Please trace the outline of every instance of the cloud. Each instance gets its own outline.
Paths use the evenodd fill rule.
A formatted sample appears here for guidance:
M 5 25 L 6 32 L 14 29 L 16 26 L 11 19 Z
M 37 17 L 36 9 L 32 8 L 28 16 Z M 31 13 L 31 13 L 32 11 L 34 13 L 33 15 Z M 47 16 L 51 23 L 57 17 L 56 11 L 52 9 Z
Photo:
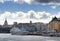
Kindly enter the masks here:
M 30 11 L 28 11 L 26 18 L 34 19 L 38 19 L 39 16 L 38 16 L 37 12 L 36 12 L 32 10 Z
M 60 0 L 35 0 L 36 2 L 43 3 L 60 3 Z
M 24 0 L 14 0 L 14 2 L 20 3 L 20 4 L 24 3 Z
M 50 20 L 50 13 L 44 12 L 46 11 L 40 12 L 36 12 L 32 10 L 30 11 L 29 11 L 26 13 L 20 11 L 15 13 L 7 12 L 7 11 L 1 14 L 0 15 L 0 24 L 3 24 L 5 19 L 6 18 L 8 20 L 9 24 L 13 24 L 13 22 L 18 22 L 19 23 L 20 22 L 24 23 L 28 22 L 26 23 L 30 22 L 30 20 L 33 22 L 42 22 L 46 23 L 50 21 L 51 20 L 48 21 L 49 18 Z M 3 23 L 1 23 L 2 21 Z M 45 20 L 45 21 L 44 22 L 44 20 Z
M 29 23 L 30 21 L 31 20 L 34 24 L 34 22 L 38 22 L 49 23 L 51 21 L 52 17 L 57 16 L 59 19 L 60 15 L 60 12 L 57 13 L 59 14 L 55 14 L 53 15 L 48 12 L 42 11 L 44 12 L 36 12 L 32 10 L 28 11 L 27 13 L 25 13 L 21 11 L 14 13 L 9 12 L 7 11 L 1 14 L 0 15 L 0 24 L 3 24 L 6 17 L 6 19 L 7 19 L 9 24 L 13 24 L 13 22 L 24 23 Z
M 4 2 L 4 0 L 0 0 L 0 2 Z
M 25 3 L 31 4 L 35 2 L 35 0 L 14 0 L 14 2 L 22 3 L 26 2 Z
M 51 1 L 52 0 L 35 0 L 36 2 L 43 3 L 47 3 Z
M 52 9 L 56 9 L 57 6 L 51 6 Z
M 35 0 L 23 0 L 27 3 L 30 4 L 34 3 Z
M 14 2 L 25 2 L 29 4 L 36 3 L 50 3 L 48 4 L 53 3 L 60 3 L 60 0 L 14 0 Z
M 14 1 L 12 0 L 0 0 L 0 2 L 4 3 L 6 1 Z
M 36 1 L 34 0 L 0 0 L 0 2 L 4 3 L 6 1 L 11 1 L 19 3 L 25 3 L 23 2 L 30 4 L 34 3 Z
M 41 3 L 44 5 L 46 4 L 43 4 L 43 3 L 52 4 L 59 4 L 60 6 L 60 0 L 0 0 L 0 2 L 4 3 L 6 1 L 11 1 L 16 2 L 21 4 L 24 3 L 32 4 L 33 3 Z
M 50 18 L 51 14 L 44 11 L 43 10 L 42 17 L 39 18 L 44 19 Z
M 60 12 L 57 13 L 59 14 L 55 14 L 59 19 L 60 17 Z

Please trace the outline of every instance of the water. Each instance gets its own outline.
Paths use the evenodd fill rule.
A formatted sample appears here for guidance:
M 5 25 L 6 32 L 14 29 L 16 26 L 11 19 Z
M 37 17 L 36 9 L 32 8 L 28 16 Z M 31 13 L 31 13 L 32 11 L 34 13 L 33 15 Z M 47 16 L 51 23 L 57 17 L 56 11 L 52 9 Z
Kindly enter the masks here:
M 60 37 L 50 37 L 38 36 L 26 36 L 22 35 L 24 36 L 19 35 L 15 35 L 5 34 L 0 34 L 0 41 L 60 41 Z

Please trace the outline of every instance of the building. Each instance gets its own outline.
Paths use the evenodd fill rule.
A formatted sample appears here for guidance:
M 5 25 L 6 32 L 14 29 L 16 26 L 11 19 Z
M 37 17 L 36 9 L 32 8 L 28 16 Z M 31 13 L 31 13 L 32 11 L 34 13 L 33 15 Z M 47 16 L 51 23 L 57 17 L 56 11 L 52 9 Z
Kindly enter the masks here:
M 34 22 L 33 24 L 31 20 L 30 23 L 19 23 L 18 26 L 20 29 L 23 28 L 30 32 L 32 32 L 36 30 L 36 25 L 35 27 Z
M 9 25 L 7 20 L 6 18 L 2 27 L 5 28 L 11 28 L 12 26 L 13 25 Z
M 12 25 L 8 25 L 8 24 L 7 20 L 5 20 L 3 25 L 1 26 L 0 27 L 0 33 L 10 33 L 10 29 L 12 28 Z
M 5 21 L 3 25 L 6 26 L 8 25 L 7 19 L 5 19 Z
M 52 18 L 53 19 L 49 22 L 48 26 L 49 30 L 57 32 L 60 32 L 60 19 L 56 17 Z
M 18 29 L 23 31 L 24 30 L 30 32 L 40 32 L 48 30 L 47 29 L 47 25 L 43 23 L 39 22 L 34 23 L 33 24 L 31 20 L 30 23 L 20 23 L 14 22 L 14 24 L 13 25 L 9 25 L 7 19 L 5 19 L 4 24 L 1 26 L 0 27 L 1 27 L 0 30 L 1 33 L 10 33 L 11 28 L 12 29 L 18 28 Z M 15 31 L 17 30 L 13 30 Z M 15 25 L 15 28 L 14 27 Z
M 35 24 L 37 31 L 41 32 L 49 30 L 48 29 L 48 24 L 39 22 L 35 23 Z

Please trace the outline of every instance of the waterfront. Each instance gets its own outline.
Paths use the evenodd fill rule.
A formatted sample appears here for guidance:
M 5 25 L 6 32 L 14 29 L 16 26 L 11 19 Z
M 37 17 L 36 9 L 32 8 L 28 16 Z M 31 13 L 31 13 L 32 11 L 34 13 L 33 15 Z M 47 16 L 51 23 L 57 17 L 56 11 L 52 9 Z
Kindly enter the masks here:
M 37 36 L 25 35 L 17 35 L 5 34 L 0 34 L 0 41 L 60 41 L 60 37 L 53 37 L 41 36 Z

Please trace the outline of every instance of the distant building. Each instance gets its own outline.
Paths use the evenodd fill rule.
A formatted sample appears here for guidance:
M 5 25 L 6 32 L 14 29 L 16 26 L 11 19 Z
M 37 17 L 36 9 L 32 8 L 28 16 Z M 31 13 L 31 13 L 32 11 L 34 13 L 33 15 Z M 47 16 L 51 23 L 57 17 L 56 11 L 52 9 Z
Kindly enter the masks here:
M 10 33 L 10 29 L 12 28 L 12 25 L 8 25 L 7 19 L 3 22 L 5 23 L 1 26 L 0 24 L 0 33 Z
M 6 25 L 4 26 L 8 25 L 7 19 L 5 19 L 5 21 L 3 25 Z
M 60 32 L 60 19 L 59 19 L 55 17 L 49 22 L 48 26 L 49 30 L 55 31 L 56 32 Z
M 30 24 L 32 24 L 32 21 L 30 21 Z
M 19 24 L 16 22 L 14 22 L 13 26 L 17 26 Z
M 35 23 L 35 24 L 37 31 L 41 32 L 49 30 L 48 29 L 48 25 L 40 22 L 39 22 Z
M 25 31 L 32 32 L 37 32 L 37 31 L 41 32 L 42 31 L 46 31 L 48 29 L 46 24 L 40 22 L 32 23 L 32 21 L 29 22 L 31 23 L 20 23 L 14 22 L 14 24 L 13 25 L 9 25 L 7 19 L 3 22 L 5 23 L 1 26 L 0 25 L 1 29 L 0 27 L 0 32 L 6 33 L 10 33 L 11 28 L 13 31 L 13 29 L 17 28 L 21 30 L 27 30 Z M 16 31 L 15 29 L 14 31 Z M 16 28 L 14 28 L 14 27 L 15 27 Z M 23 28 L 24 29 L 22 29 L 22 28 Z

